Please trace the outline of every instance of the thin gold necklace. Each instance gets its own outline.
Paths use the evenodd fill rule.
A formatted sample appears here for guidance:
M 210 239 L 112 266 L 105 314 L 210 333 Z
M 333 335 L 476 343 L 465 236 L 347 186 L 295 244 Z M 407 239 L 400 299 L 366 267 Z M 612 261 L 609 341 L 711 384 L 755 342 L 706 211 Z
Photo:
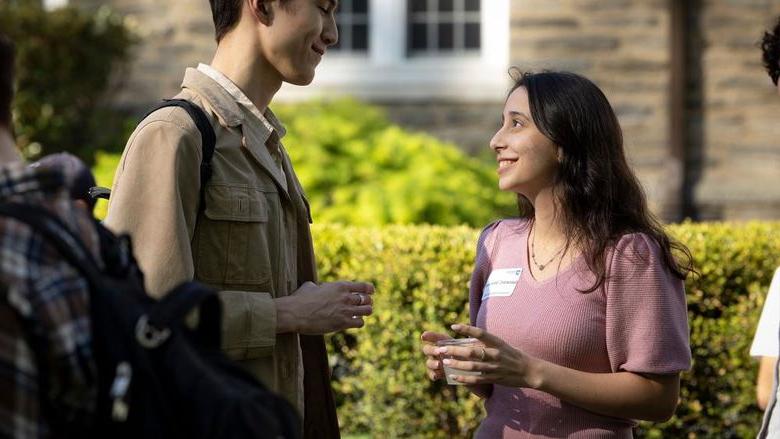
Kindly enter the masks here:
M 536 233 L 535 224 L 532 224 L 532 232 L 533 234 L 531 242 L 531 257 L 532 261 L 539 271 L 543 271 L 545 267 L 547 267 L 557 256 L 563 252 L 565 245 L 560 248 L 547 262 L 543 264 L 539 264 L 536 259 L 535 254 L 535 250 L 534 245 Z

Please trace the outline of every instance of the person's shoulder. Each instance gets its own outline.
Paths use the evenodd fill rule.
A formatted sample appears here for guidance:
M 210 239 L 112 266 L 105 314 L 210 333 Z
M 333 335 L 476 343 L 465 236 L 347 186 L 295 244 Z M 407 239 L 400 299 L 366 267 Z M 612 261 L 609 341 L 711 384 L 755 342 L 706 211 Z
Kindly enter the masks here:
M 481 230 L 478 242 L 478 247 L 493 247 L 500 234 L 502 236 L 507 235 L 519 236 L 526 232 L 530 223 L 529 219 L 523 218 L 504 218 L 492 222 L 487 225 Z
M 201 137 L 200 131 L 195 121 L 186 109 L 179 106 L 165 106 L 149 112 L 140 122 L 131 136 L 131 140 L 141 137 L 160 135 L 169 142 L 178 143 L 184 138 L 197 142 Z M 207 118 L 211 119 L 211 112 L 202 98 L 194 93 L 184 91 L 173 98 L 187 100 L 202 111 Z
M 632 232 L 624 234 L 618 239 L 613 248 L 615 257 L 623 256 L 628 257 L 636 257 L 645 258 L 652 257 L 660 253 L 661 249 L 659 243 L 652 237 L 646 233 L 642 232 Z

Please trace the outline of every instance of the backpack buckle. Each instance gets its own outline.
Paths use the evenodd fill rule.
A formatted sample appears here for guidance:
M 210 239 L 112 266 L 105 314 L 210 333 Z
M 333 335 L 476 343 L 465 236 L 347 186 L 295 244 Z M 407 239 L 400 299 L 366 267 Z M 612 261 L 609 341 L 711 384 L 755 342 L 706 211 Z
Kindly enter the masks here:
M 135 330 L 136 339 L 141 346 L 148 349 L 153 349 L 158 347 L 168 339 L 171 334 L 171 330 L 167 328 L 159 329 L 150 324 L 147 315 L 142 315 L 137 322 Z

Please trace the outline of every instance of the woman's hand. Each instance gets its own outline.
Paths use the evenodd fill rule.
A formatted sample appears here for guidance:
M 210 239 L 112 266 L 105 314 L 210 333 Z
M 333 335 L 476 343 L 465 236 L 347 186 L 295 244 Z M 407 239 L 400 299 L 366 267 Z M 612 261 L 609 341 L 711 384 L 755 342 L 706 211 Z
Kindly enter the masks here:
M 467 325 L 456 324 L 451 327 L 457 333 L 480 340 L 486 347 L 463 347 L 453 346 L 439 347 L 434 350 L 435 354 L 448 357 L 456 357 L 442 360 L 448 367 L 469 371 L 479 371 L 482 375 L 456 375 L 452 378 L 462 383 L 471 385 L 480 384 L 497 384 L 509 387 L 530 387 L 534 388 L 538 386 L 538 380 L 533 373 L 535 359 L 512 347 L 499 338 L 479 328 Z
M 449 335 L 427 331 L 422 334 L 421 339 L 423 343 L 422 348 L 423 353 L 427 356 L 426 364 L 427 374 L 430 379 L 434 381 L 444 378 L 443 366 L 440 358 L 435 352 L 437 348 L 436 342 L 440 340 L 452 339 Z

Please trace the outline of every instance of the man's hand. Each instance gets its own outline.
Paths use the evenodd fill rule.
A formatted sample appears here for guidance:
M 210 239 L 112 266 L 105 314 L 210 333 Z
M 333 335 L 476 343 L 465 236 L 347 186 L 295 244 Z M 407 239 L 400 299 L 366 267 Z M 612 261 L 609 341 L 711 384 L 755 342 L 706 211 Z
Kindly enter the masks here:
M 311 282 L 306 282 L 290 296 L 279 298 L 275 300 L 277 308 L 277 333 L 295 332 L 310 335 L 319 335 L 339 331 L 350 328 L 359 328 L 365 325 L 362 317 L 371 315 L 373 311 L 372 302 L 373 284 L 358 282 L 339 282 L 317 285 Z

